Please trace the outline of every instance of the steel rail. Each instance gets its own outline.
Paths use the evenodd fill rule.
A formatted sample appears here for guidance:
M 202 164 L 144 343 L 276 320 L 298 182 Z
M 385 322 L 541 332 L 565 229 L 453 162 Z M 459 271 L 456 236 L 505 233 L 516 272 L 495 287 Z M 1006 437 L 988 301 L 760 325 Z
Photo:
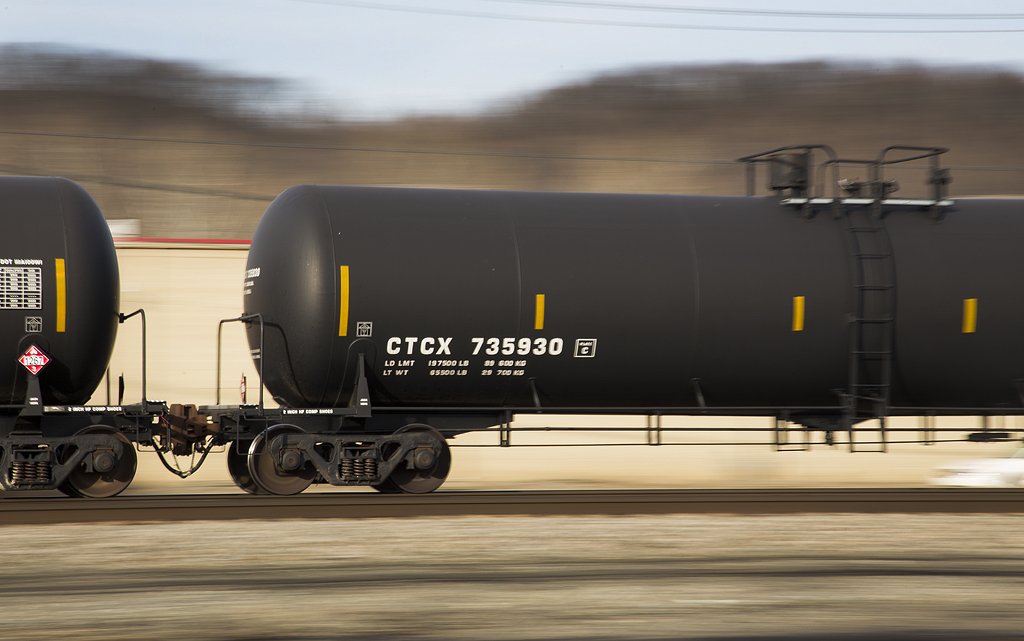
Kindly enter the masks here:
M 1024 489 L 926 488 L 844 488 L 836 489 L 701 489 L 667 490 L 540 491 L 478 491 L 438 492 L 422 495 L 396 495 L 361 493 L 316 493 L 287 497 L 234 494 L 171 496 L 131 496 L 102 500 L 26 497 L 0 492 L 0 525 L 114 522 L 216 521 L 246 519 L 310 519 L 534 515 L 749 514 L 854 513 L 1024 513 Z

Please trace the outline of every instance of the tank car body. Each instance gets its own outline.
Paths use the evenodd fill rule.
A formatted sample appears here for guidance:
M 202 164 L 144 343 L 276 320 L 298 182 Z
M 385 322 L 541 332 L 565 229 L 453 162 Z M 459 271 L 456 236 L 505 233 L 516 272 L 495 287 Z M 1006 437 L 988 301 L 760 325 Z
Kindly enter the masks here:
M 945 207 L 940 222 L 924 206 L 893 205 L 875 219 L 870 202 L 848 204 L 839 219 L 826 210 L 813 216 L 776 198 L 540 193 L 351 187 L 303 186 L 288 190 L 271 205 L 252 240 L 244 298 L 246 313 L 260 312 L 266 324 L 261 354 L 258 327 L 250 326 L 250 346 L 264 361 L 266 386 L 284 406 L 322 408 L 346 405 L 356 381 L 356 355 L 364 355 L 371 401 L 376 406 L 546 409 L 567 411 L 691 409 L 726 414 L 789 412 L 813 420 L 839 414 L 858 383 L 850 380 L 851 358 L 870 371 L 872 359 L 851 352 L 851 332 L 861 332 L 860 351 L 890 351 L 889 378 L 863 371 L 859 382 L 901 412 L 962 413 L 962 408 L 1021 407 L 1018 383 L 1024 379 L 1024 303 L 1016 286 L 1024 277 L 1024 209 L 1018 200 L 960 200 Z M 858 296 L 881 291 L 886 300 L 864 301 L 858 312 Z M 859 235 L 859 256 L 851 256 L 850 235 Z M 871 336 L 872 325 L 883 325 L 890 338 Z
M 0 223 L 5 231 L 0 238 L 0 356 L 5 365 L 0 370 L 0 404 L 24 403 L 27 375 L 17 360 L 33 343 L 52 360 L 38 375 L 44 404 L 81 404 L 87 401 L 103 376 L 110 359 L 117 332 L 120 294 L 118 264 L 110 232 L 96 203 L 79 185 L 65 179 L 45 177 L 3 177 L 0 181 Z

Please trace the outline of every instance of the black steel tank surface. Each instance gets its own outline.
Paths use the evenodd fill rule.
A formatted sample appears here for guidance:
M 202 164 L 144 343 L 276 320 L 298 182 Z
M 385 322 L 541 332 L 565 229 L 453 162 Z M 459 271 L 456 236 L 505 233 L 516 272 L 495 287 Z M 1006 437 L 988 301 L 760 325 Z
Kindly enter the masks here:
M 94 200 L 76 183 L 56 177 L 0 177 L 0 310 L 0 404 L 23 404 L 28 374 L 17 359 L 34 344 L 53 360 L 38 374 L 44 403 L 81 404 L 88 400 L 105 373 L 115 341 L 119 307 L 119 271 L 115 252 L 108 226 Z
M 267 387 L 281 404 L 302 407 L 346 406 L 350 400 L 359 354 L 364 354 L 373 404 L 418 406 L 669 407 L 757 407 L 836 406 L 849 380 L 851 317 L 858 287 L 872 287 L 856 280 L 843 224 L 828 213 L 809 217 L 775 197 L 726 197 L 547 193 L 320 186 L 289 188 L 270 205 L 252 240 L 244 288 L 244 312 L 263 314 L 266 326 L 262 355 L 258 324 L 250 324 L 247 337 L 255 359 L 263 358 Z M 1024 213 L 1018 201 L 960 200 L 938 222 L 926 212 L 902 210 L 886 216 L 896 283 L 892 405 L 992 407 L 1021 404 L 1015 381 L 1024 381 Z

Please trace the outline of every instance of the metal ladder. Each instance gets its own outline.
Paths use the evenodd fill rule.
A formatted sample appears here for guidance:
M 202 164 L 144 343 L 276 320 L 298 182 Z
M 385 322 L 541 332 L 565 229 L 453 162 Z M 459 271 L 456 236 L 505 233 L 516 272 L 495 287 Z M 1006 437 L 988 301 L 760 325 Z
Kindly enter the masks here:
M 809 220 L 819 211 L 830 208 L 835 218 L 840 220 L 850 256 L 854 298 L 853 313 L 849 315 L 848 389 L 838 391 L 843 400 L 841 429 L 849 433 L 849 451 L 887 451 L 886 421 L 890 406 L 893 372 L 896 301 L 895 265 L 890 240 L 884 222 L 886 213 L 897 211 L 926 211 L 935 222 L 942 219 L 944 209 L 955 204 L 946 198 L 946 189 L 951 180 L 949 170 L 940 166 L 938 157 L 947 152 L 947 148 L 894 145 L 886 147 L 873 160 L 842 159 L 827 145 L 814 144 L 781 147 L 736 159 L 747 165 L 747 195 L 755 193 L 756 165 L 767 164 L 769 168 L 769 189 L 780 197 L 781 204 L 797 208 Z M 887 166 L 927 159 L 930 163 L 925 183 L 931 191 L 931 199 L 893 199 L 888 196 L 899 187 L 895 182 L 886 182 L 884 175 Z M 868 170 L 868 180 L 864 183 L 839 180 L 839 165 L 861 166 Z M 857 424 L 873 419 L 879 419 L 878 440 L 857 444 L 856 433 L 870 430 L 856 428 Z M 814 162 L 814 152 L 823 153 L 828 159 L 819 165 Z M 824 185 L 831 181 L 832 196 L 825 195 Z M 888 157 L 894 151 L 911 153 L 895 158 Z M 779 432 L 776 446 L 788 445 Z M 776 432 L 780 431 L 782 418 L 777 416 Z M 848 193 L 840 197 L 840 188 Z M 868 450 L 859 446 L 877 446 Z
M 854 312 L 849 318 L 849 350 L 848 387 L 845 396 L 844 428 L 848 431 L 850 452 L 858 451 L 856 436 L 858 423 L 877 418 L 880 422 L 878 440 L 866 443 L 877 447 L 860 451 L 887 451 L 886 418 L 891 392 L 896 293 L 895 268 L 892 251 L 879 199 L 874 206 L 852 206 L 844 203 L 838 213 L 842 223 L 851 259 L 854 282 Z

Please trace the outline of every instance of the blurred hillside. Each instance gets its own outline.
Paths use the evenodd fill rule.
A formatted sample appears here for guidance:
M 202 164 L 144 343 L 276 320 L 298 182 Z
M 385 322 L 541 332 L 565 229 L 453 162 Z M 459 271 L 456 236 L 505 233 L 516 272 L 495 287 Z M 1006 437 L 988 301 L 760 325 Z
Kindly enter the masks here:
M 267 204 L 283 189 L 298 183 L 441 186 L 508 189 L 743 194 L 744 169 L 729 160 L 786 144 L 827 143 L 845 157 L 872 157 L 889 144 L 950 146 L 943 163 L 954 166 L 952 195 L 1024 195 L 1024 76 L 1000 70 L 811 62 L 774 65 L 679 66 L 614 73 L 526 98 L 497 112 L 465 117 L 421 117 L 377 122 L 349 121 L 305 108 L 300 90 L 270 79 L 229 77 L 189 65 L 23 47 L 0 48 L 0 173 L 61 175 L 80 181 L 111 219 L 141 219 L 143 237 L 249 238 Z M 920 170 L 897 174 L 907 196 L 920 194 Z M 863 178 L 863 170 L 850 170 L 843 175 Z

